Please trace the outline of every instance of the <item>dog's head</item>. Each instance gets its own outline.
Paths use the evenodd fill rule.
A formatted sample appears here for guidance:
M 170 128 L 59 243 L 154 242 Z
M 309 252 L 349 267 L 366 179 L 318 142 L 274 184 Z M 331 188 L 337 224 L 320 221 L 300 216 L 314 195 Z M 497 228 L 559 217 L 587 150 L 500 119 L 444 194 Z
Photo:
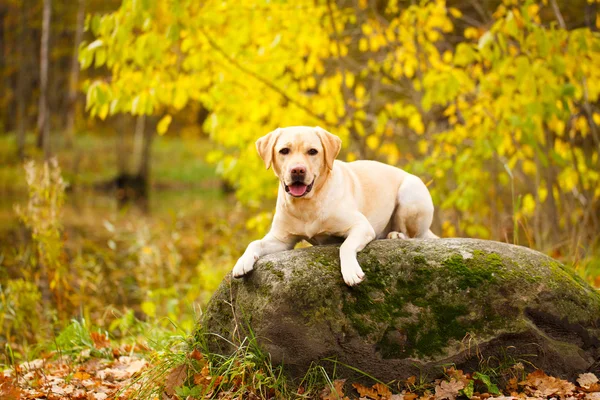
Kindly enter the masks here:
M 341 148 L 341 139 L 319 127 L 298 127 L 279 128 L 262 137 L 255 143 L 259 154 L 264 161 L 267 169 L 272 165 L 286 192 L 293 197 L 311 197 L 313 187 L 326 177 L 328 173 L 333 167 L 333 163 Z

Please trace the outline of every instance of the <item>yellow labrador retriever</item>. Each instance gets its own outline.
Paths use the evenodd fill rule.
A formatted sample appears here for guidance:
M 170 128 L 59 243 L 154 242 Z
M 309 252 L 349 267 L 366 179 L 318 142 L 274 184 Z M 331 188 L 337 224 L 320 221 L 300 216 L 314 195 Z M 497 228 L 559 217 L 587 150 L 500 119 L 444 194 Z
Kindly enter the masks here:
M 234 277 L 241 277 L 252 270 L 255 262 L 261 256 L 294 248 L 296 243 L 304 239 L 313 244 L 323 244 L 343 241 L 340 250 L 341 273 L 347 285 L 352 286 L 361 282 L 365 276 L 355 255 L 376 238 L 438 238 L 429 229 L 433 218 L 434 208 L 429 191 L 421 179 L 398 168 L 374 161 L 357 161 L 348 163 L 335 160 L 341 147 L 341 139 L 319 127 L 299 127 L 278 128 L 278 129 L 257 140 L 256 147 L 267 168 L 272 166 L 280 181 L 276 210 L 270 232 L 263 239 L 251 242 L 245 252 L 237 262 L 232 273 Z

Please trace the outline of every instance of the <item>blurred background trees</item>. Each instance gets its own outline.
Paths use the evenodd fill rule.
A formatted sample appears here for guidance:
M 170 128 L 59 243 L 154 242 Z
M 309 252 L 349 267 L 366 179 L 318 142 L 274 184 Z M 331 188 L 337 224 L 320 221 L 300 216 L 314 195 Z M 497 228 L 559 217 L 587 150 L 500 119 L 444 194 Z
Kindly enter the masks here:
M 277 186 L 271 171 L 265 171 L 254 149 L 254 140 L 281 125 L 319 125 L 344 139 L 341 160 L 375 159 L 403 168 L 424 178 L 437 204 L 434 231 L 444 236 L 477 237 L 527 245 L 570 263 L 589 280 L 600 286 L 600 105 L 600 3 L 596 0 L 445 0 L 300 0 L 296 1 L 88 0 L 8 0 L 0 4 L 0 163 L 0 189 L 16 200 L 26 196 L 24 179 L 19 178 L 20 159 L 57 155 L 73 193 L 77 187 L 95 188 L 84 196 L 99 199 L 107 188 L 116 188 L 119 198 L 162 198 L 167 188 L 176 194 L 122 230 L 143 232 L 137 223 L 155 224 L 168 203 L 174 220 L 172 235 L 147 254 L 150 235 L 127 245 L 101 235 L 102 251 L 90 259 L 92 252 L 64 252 L 65 263 L 78 259 L 89 268 L 96 263 L 108 283 L 115 275 L 114 265 L 132 265 L 131 270 L 115 279 L 153 292 L 137 292 L 135 298 L 109 298 L 108 303 L 144 307 L 136 311 L 157 317 L 156 298 L 175 296 L 173 290 L 185 290 L 191 302 L 202 286 L 209 293 L 248 239 L 260 236 L 270 222 Z M 96 212 L 85 231 L 109 222 L 108 236 L 119 235 L 114 216 Z M 3 279 L 16 278 L 24 258 L 5 257 Z M 223 193 L 192 207 L 189 198 L 234 189 L 235 199 Z M 205 274 L 191 287 L 177 287 L 177 278 L 197 276 L 201 270 Z M 19 236 L 9 229 L 0 233 L 13 248 Z M 67 217 L 64 234 L 72 241 L 77 235 Z M 218 248 L 209 258 L 199 258 L 193 252 Z M 80 278 L 72 287 L 102 287 Z M 192 246 L 181 237 L 182 231 L 199 240 Z M 141 276 L 139 266 L 153 274 Z M 178 277 L 178 267 L 188 272 Z M 219 274 L 206 274 L 213 267 Z

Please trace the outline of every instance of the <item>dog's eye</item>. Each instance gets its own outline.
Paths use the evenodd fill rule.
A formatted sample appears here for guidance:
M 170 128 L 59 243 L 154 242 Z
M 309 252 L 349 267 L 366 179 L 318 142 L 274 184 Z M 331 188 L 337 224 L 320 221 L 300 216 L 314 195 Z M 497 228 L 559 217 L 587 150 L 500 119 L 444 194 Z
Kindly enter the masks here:
M 310 149 L 308 152 L 309 155 L 314 155 L 318 154 L 318 150 L 314 149 Z
M 283 155 L 287 155 L 289 152 L 290 151 L 289 148 L 281 148 L 283 149 L 279 150 L 279 153 Z

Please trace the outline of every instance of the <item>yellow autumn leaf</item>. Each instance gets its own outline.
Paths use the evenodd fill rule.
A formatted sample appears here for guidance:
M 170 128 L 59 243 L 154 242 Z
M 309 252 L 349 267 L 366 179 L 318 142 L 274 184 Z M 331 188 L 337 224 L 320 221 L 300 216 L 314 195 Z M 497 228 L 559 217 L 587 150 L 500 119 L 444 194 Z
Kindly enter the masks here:
M 528 193 L 523 197 L 522 202 L 521 210 L 523 214 L 529 216 L 533 215 L 534 211 L 535 211 L 536 205 L 534 198 L 531 194 Z
M 412 63 L 406 63 L 404 66 L 404 74 L 407 78 L 411 78 L 414 76 L 415 70 L 414 65 L 413 67 Z
M 476 39 L 480 36 L 479 33 L 478 29 L 473 27 L 469 27 L 464 30 L 464 34 L 465 38 L 470 39 Z
M 380 141 L 379 137 L 378 137 L 375 135 L 371 135 L 367 137 L 366 143 L 367 145 L 371 150 L 375 150 L 379 147 Z
M 360 100 L 364 98 L 366 94 L 366 90 L 364 86 L 359 84 L 355 89 L 355 95 L 358 100 Z
M 452 7 L 448 10 L 453 17 L 458 18 L 462 17 L 462 13 L 459 9 Z
M 345 83 L 348 88 L 352 88 L 354 86 L 355 76 L 350 72 L 346 72 L 345 75 Z
M 419 135 L 423 134 L 425 130 L 425 128 L 421 118 L 421 114 L 415 113 L 410 116 L 408 123 L 409 127 L 412 129 Z
M 169 115 L 164 116 L 158 123 L 156 128 L 159 135 L 164 135 L 167 131 L 169 127 L 172 120 L 172 116 L 168 114 Z
M 369 44 L 367 39 L 365 38 L 361 38 L 358 45 L 359 49 L 361 52 L 365 52 L 369 50 Z

